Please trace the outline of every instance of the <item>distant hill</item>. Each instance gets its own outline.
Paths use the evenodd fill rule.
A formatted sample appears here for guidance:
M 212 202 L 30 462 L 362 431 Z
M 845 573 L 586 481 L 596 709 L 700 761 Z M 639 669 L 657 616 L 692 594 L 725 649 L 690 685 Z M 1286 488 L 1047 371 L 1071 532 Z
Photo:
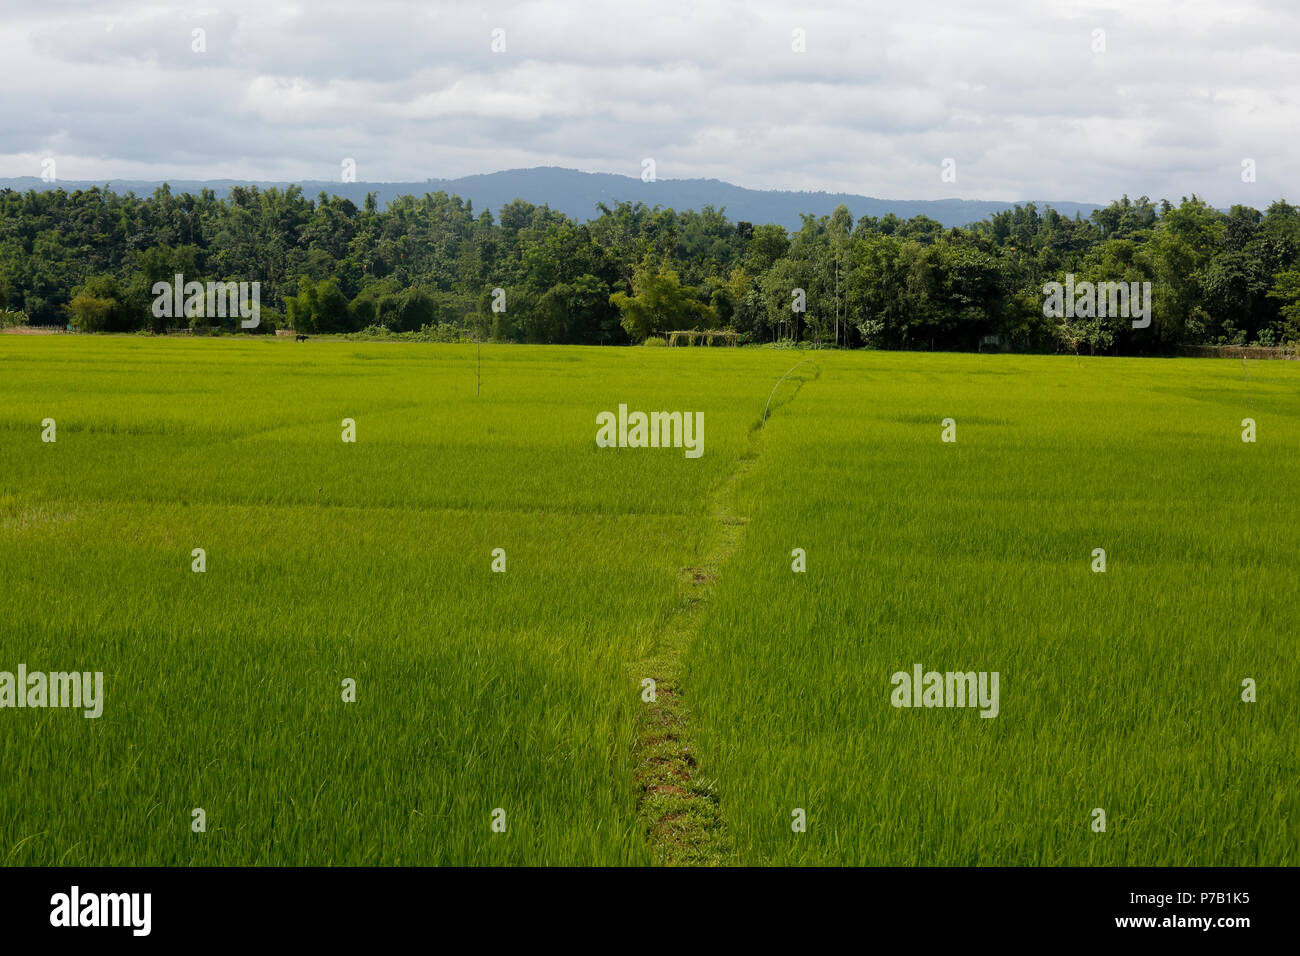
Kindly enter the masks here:
M 847 206 L 855 219 L 865 215 L 880 217 L 892 213 L 904 219 L 923 214 L 949 227 L 966 225 L 1018 204 L 1013 202 L 954 199 L 932 200 L 890 200 L 840 193 L 748 189 L 713 179 L 662 179 L 648 184 L 639 178 L 605 173 L 589 173 L 558 167 L 538 167 L 474 175 L 455 179 L 430 179 L 420 183 L 345 183 L 309 180 L 298 183 L 306 196 L 313 198 L 322 191 L 362 204 L 367 193 L 377 192 L 381 207 L 397 196 L 443 191 L 472 201 L 475 210 L 490 209 L 494 213 L 516 197 L 538 205 L 545 204 L 581 221 L 597 217 L 597 202 L 637 201 L 682 210 L 712 206 L 723 209 L 731 220 L 780 224 L 792 230 L 800 227 L 800 214 L 829 215 L 841 202 Z M 105 185 L 120 193 L 151 194 L 162 182 L 128 180 L 43 182 L 39 177 L 0 178 L 0 187 L 22 191 L 61 188 L 70 191 Z M 234 185 L 246 185 L 287 187 L 290 183 L 231 180 L 169 180 L 173 193 L 197 193 L 206 186 L 223 198 Z M 1040 210 L 1050 205 L 1065 216 L 1087 215 L 1101 206 L 1089 203 L 1035 200 Z

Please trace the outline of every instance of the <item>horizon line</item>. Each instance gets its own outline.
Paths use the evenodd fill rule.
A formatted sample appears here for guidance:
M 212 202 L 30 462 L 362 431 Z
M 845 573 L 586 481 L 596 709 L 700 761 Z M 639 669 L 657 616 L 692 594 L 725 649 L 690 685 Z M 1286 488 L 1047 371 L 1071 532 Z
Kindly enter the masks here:
M 330 179 L 284 179 L 241 177 L 202 177 L 181 175 L 157 178 L 125 176 L 78 178 L 62 178 L 48 182 L 38 175 L 0 176 L 0 180 L 32 180 L 55 188 L 60 183 L 80 183 L 109 184 L 113 182 L 170 183 L 174 181 L 206 183 L 263 184 L 281 185 L 324 184 L 335 186 L 409 186 L 456 182 L 476 177 L 489 177 L 503 174 L 552 170 L 590 176 L 608 176 L 649 185 L 656 183 L 716 183 L 744 191 L 765 194 L 790 194 L 820 196 L 845 196 L 884 202 L 934 203 L 949 202 L 1019 204 L 1036 203 L 1065 203 L 1103 207 L 1107 204 L 1092 200 L 1024 198 L 1016 199 L 981 199 L 958 196 L 924 199 L 878 196 L 841 190 L 750 187 L 715 177 L 658 177 L 649 183 L 624 173 L 590 170 L 556 165 L 539 165 L 524 167 L 513 167 L 452 177 L 427 177 L 423 180 L 358 180 L 347 182 Z

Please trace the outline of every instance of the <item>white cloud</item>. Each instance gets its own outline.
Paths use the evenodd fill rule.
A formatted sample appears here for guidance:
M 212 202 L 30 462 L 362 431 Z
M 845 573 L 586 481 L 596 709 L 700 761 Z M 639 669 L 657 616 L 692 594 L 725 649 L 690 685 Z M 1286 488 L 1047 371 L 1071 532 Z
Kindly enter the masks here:
M 1291 147 L 1300 117 L 1300 11 L 1284 0 L 1161 0 L 1113 3 L 939 0 L 805 3 L 735 0 L 719 2 L 397 2 L 240 0 L 214 7 L 108 2 L 9 0 L 0 51 L 7 68 L 7 94 L 0 103 L 0 176 L 39 175 L 42 157 L 56 156 L 61 178 L 333 178 L 342 156 L 356 157 L 361 179 L 415 181 L 532 165 L 560 165 L 637 175 L 642 157 L 655 157 L 660 178 L 713 177 L 757 188 L 827 189 L 884 197 L 1108 200 L 1126 192 L 1175 199 L 1195 191 L 1218 205 L 1272 201 L 1300 177 L 1300 152 Z M 957 182 L 942 183 L 938 166 L 945 156 L 957 160 Z M 1241 158 L 1258 161 L 1258 183 L 1240 183 Z M 491 52 L 491 30 L 505 29 L 507 52 Z M 192 51 L 192 30 L 206 29 L 207 52 Z M 796 27 L 808 37 L 806 54 L 790 49 Z M 1105 53 L 1093 52 L 1094 29 L 1105 30 Z

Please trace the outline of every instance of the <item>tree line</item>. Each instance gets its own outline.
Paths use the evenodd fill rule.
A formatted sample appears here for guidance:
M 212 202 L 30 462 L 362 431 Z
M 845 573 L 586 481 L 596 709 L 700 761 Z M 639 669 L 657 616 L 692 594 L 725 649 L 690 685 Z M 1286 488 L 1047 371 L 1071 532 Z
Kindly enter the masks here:
M 985 343 L 1036 351 L 1149 352 L 1202 344 L 1281 344 L 1300 340 L 1300 209 L 1279 199 L 1262 212 L 1239 204 L 1224 214 L 1194 196 L 1176 204 L 1124 197 L 1084 218 L 1024 204 L 963 228 L 947 228 L 927 217 L 853 217 L 844 205 L 828 216 L 804 216 L 800 229 L 730 220 L 718 208 L 678 211 L 636 203 L 601 204 L 586 223 L 521 200 L 476 215 L 471 202 L 443 193 L 400 197 L 381 210 L 373 193 L 362 205 L 323 193 L 311 201 L 299 189 L 236 187 L 222 200 L 209 189 L 177 196 L 165 185 L 146 198 L 103 190 L 0 191 L 0 312 L 6 321 L 120 332 L 221 325 L 221 319 L 154 315 L 154 284 L 173 280 L 261 282 L 262 332 L 284 327 L 307 333 L 363 332 L 539 343 L 634 344 L 680 329 L 733 329 L 748 342 L 791 341 L 848 347 L 976 349 Z M 1136 330 L 1124 317 L 1044 315 L 1044 284 L 1071 275 L 1075 282 L 1151 282 L 1151 327 Z

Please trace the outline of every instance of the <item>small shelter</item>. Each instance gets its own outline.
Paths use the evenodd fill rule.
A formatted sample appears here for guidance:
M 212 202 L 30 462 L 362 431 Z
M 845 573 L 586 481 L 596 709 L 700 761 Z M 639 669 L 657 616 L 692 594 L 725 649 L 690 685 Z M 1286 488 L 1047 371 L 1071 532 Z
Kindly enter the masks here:
M 739 333 L 733 330 L 676 330 L 667 334 L 667 342 L 669 346 L 702 344 L 708 346 L 719 344 L 726 346 L 737 346 L 739 342 Z

